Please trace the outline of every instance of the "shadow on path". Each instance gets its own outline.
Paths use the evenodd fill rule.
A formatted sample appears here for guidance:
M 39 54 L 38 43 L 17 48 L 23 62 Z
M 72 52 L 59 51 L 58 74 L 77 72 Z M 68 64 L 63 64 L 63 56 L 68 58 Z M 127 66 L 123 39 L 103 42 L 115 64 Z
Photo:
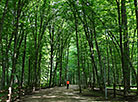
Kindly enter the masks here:
M 42 89 L 38 91 L 35 91 L 32 95 L 28 95 L 21 97 L 22 98 L 18 101 L 16 102 L 96 102 L 102 100 L 105 102 L 111 102 L 107 100 L 105 101 L 103 100 L 105 100 L 103 95 L 105 94 L 98 92 L 92 92 L 84 91 L 83 94 L 79 94 L 78 87 L 77 85 L 70 85 L 69 89 L 68 89 L 65 87 L 57 87 L 45 89 Z M 115 101 L 114 99 L 114 102 L 122 102 L 120 101 Z M 109 99 L 112 100 L 113 102 L 113 99 Z
M 33 95 L 27 95 L 23 97 L 21 97 L 20 101 L 17 102 L 91 102 L 92 100 L 92 98 L 90 99 L 87 97 L 80 96 L 78 93 L 80 92 L 78 90 L 77 92 L 78 86 L 76 85 L 70 85 L 70 88 L 68 89 L 65 88 L 67 87 L 57 87 L 46 89 L 42 89 L 38 91 L 35 91 Z

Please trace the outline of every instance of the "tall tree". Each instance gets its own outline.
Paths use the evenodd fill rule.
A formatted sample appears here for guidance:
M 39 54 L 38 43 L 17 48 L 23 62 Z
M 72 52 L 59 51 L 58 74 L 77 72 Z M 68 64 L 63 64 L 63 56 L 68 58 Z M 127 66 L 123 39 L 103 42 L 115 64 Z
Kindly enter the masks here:
M 137 95 L 138 93 L 138 7 L 137 0 L 134 0 L 135 9 L 136 17 L 136 23 L 137 35 Z
M 122 22 L 122 26 L 121 30 L 122 28 L 123 38 L 122 38 L 124 42 L 123 46 L 124 44 L 123 48 L 123 52 L 121 56 L 123 57 L 122 60 L 123 75 L 124 79 L 124 96 L 126 96 L 130 85 L 130 71 L 127 61 L 129 58 L 129 52 L 128 37 L 128 32 L 127 21 L 126 6 L 126 0 L 121 0 L 121 12 Z

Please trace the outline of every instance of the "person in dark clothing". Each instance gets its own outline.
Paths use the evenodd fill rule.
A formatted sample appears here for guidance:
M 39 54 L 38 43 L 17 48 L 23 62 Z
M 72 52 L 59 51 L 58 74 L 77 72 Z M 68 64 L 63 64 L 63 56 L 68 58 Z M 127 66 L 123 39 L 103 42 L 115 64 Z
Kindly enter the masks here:
M 67 89 L 69 89 L 69 81 L 67 81 Z

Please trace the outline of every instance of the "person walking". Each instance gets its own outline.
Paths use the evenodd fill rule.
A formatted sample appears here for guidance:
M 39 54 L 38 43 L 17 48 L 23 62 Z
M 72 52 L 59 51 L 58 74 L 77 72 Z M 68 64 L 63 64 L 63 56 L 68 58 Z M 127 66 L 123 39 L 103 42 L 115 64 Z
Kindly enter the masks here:
M 69 81 L 67 81 L 67 89 L 69 89 Z

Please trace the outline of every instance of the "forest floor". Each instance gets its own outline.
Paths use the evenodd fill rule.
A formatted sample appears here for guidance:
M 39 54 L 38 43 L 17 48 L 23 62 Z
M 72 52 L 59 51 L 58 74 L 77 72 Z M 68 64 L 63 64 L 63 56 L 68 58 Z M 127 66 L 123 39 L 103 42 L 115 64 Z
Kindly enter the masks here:
M 91 91 L 87 89 L 84 89 L 82 94 L 79 94 L 78 87 L 77 85 L 70 85 L 69 89 L 66 89 L 66 87 L 57 87 L 45 89 L 42 89 L 38 91 L 33 92 L 31 95 L 28 95 L 21 97 L 21 99 L 16 102 L 92 102 L 101 101 L 108 102 L 112 101 L 117 102 L 124 102 L 124 101 L 124 99 L 120 97 L 121 98 L 113 98 L 112 95 L 109 96 L 107 100 L 105 100 L 104 95 L 104 93 L 103 92 L 95 91 Z M 130 102 L 134 102 L 134 100 L 131 100 L 130 98 Z M 137 102 L 138 100 L 137 101 L 135 100 L 135 102 Z M 127 101 L 125 101 L 125 102 L 129 102 Z

